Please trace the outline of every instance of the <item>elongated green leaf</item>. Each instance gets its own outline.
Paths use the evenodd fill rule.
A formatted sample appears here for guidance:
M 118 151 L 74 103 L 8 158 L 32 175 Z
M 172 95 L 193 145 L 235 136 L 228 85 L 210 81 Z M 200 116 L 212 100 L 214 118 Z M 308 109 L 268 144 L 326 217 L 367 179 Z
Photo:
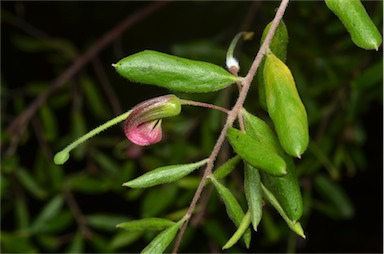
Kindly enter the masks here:
M 43 125 L 43 129 L 44 129 L 43 133 L 47 141 L 52 141 L 56 139 L 57 138 L 58 128 L 56 118 L 54 114 L 50 108 L 46 105 L 45 105 L 40 108 L 40 109 L 39 113 L 41 121 Z
M 25 188 L 35 197 L 39 199 L 43 199 L 47 196 L 47 192 L 39 186 L 39 185 L 35 180 L 26 170 L 21 169 L 16 171 L 16 174 L 19 180 L 24 187 Z
M 328 202 L 333 211 L 330 215 L 337 218 L 349 219 L 349 218 L 353 217 L 354 213 L 354 209 L 352 203 L 349 198 L 345 192 L 341 187 L 334 183 L 329 180 L 329 179 L 322 175 L 318 175 L 315 179 L 315 188 L 323 198 L 325 200 Z
M 248 211 L 243 218 L 238 228 L 234 234 L 223 247 L 222 249 L 228 249 L 232 247 L 233 245 L 237 243 L 240 238 L 246 231 L 251 223 L 251 213 Z
M 245 163 L 244 174 L 244 190 L 248 205 L 253 227 L 256 232 L 262 216 L 262 195 L 260 175 L 258 170 L 247 163 Z
M 129 220 L 129 217 L 115 214 L 95 213 L 97 214 L 93 214 L 86 216 L 86 221 L 88 225 L 95 229 L 106 231 L 111 231 L 111 232 L 116 230 L 116 224 L 118 224 L 124 221 Z
M 305 237 L 303 229 L 300 223 L 298 222 L 293 222 L 286 214 L 280 204 L 272 193 L 262 184 L 261 185 L 262 189 L 264 198 L 274 207 L 286 222 L 289 227 L 296 233 L 300 236 L 305 239 Z
M 222 89 L 235 82 L 242 80 L 242 78 L 234 76 L 219 66 L 209 63 L 200 61 L 196 61 L 170 55 L 150 50 L 146 50 L 127 57 L 121 60 L 113 66 L 122 76 L 132 81 L 145 84 L 154 85 L 177 91 L 186 92 L 195 92 L 199 93 L 216 91 Z
M 30 223 L 30 219 L 29 210 L 27 206 L 26 201 L 25 199 L 19 196 L 15 199 L 15 215 L 17 219 L 17 227 L 19 230 L 23 230 L 27 229 Z
M 98 117 L 99 118 L 103 118 L 108 115 L 108 112 L 105 100 L 102 96 L 100 91 L 94 81 L 87 77 L 83 77 L 81 80 L 81 84 L 83 89 L 84 89 L 84 94 L 87 101 L 88 107 L 92 112 L 94 116 Z
M 145 188 L 160 184 L 172 182 L 177 180 L 187 175 L 193 171 L 200 167 L 206 163 L 208 159 L 206 159 L 195 163 L 178 165 L 167 166 L 158 168 L 147 173 L 135 179 L 130 181 L 123 184 L 123 186 L 134 188 Z
M 68 248 L 66 252 L 67 253 L 83 253 L 84 249 L 84 241 L 83 234 L 81 232 L 77 232 L 74 238 L 75 239 L 72 239 L 71 243 Z
M 269 46 L 270 50 L 280 59 L 285 63 L 286 58 L 288 41 L 288 32 L 284 22 L 282 20 L 278 26 L 273 37 Z M 267 111 L 267 106 L 265 90 L 264 76 L 263 71 L 265 63 L 265 58 L 263 58 L 259 66 L 257 73 L 258 86 L 259 98 L 259 102 L 262 108 Z M 265 28 L 263 32 L 260 44 L 264 42 L 265 38 L 267 35 L 272 24 L 271 21 Z
M 242 221 L 243 220 L 244 214 L 243 210 L 238 202 L 229 189 L 228 189 L 223 185 L 217 181 L 214 177 L 210 178 L 215 187 L 223 201 L 226 208 L 226 211 L 229 217 L 238 228 Z M 249 229 L 244 235 L 243 238 L 247 248 L 249 247 L 251 239 L 251 233 Z
M 170 206 L 175 203 L 178 199 L 177 195 L 178 191 L 178 186 L 175 184 L 156 186 L 154 190 L 146 193 L 146 195 L 141 197 L 142 200 L 140 210 L 142 216 L 146 218 L 151 217 L 155 217 L 161 214 Z M 135 190 L 140 190 L 139 188 Z
M 143 219 L 126 222 L 116 225 L 116 227 L 126 229 L 124 230 L 133 231 L 155 231 L 162 230 L 169 227 L 170 227 L 177 223 L 170 220 L 165 219 L 161 218 L 145 218 L 147 219 Z
M 293 76 L 289 68 L 277 57 L 271 52 L 266 53 L 266 60 L 264 68 L 264 74 L 265 90 L 267 101 L 268 113 L 274 124 L 280 143 L 285 151 L 291 156 L 300 158 L 307 148 L 309 141 L 309 137 L 308 122 L 306 110 L 298 92 Z
M 229 141 L 231 145 L 237 154 L 241 156 L 244 160 L 253 166 L 266 172 L 273 175 L 280 176 L 286 174 L 286 165 L 283 159 L 277 154 L 273 151 L 263 146 L 263 144 L 254 139 L 238 130 L 234 128 L 229 128 L 227 133 Z
M 144 254 L 163 253 L 170 243 L 171 243 L 180 227 L 183 222 L 182 220 L 177 223 L 162 232 L 158 235 L 143 249 L 141 253 Z
M 328 7 L 341 21 L 349 33 L 353 42 L 358 46 L 364 49 L 370 50 L 374 49 L 377 51 L 382 42 L 382 37 L 379 31 L 369 16 L 360 0 L 326 0 L 325 2 Z
M 64 201 L 62 196 L 58 195 L 52 199 L 47 204 L 42 210 L 32 225 L 32 229 L 33 231 L 37 231 L 41 229 L 42 228 L 44 228 L 46 223 L 59 214 L 63 205 Z
M 241 159 L 242 158 L 238 155 L 235 156 L 227 161 L 215 170 L 213 174 L 216 179 L 221 179 L 225 177 L 233 171 L 233 170 L 240 161 Z
M 244 121 L 244 125 L 247 135 L 260 142 L 264 146 L 271 150 L 280 155 L 285 153 L 279 142 L 277 137 L 268 124 L 261 119 L 254 115 L 243 109 L 242 113 Z
M 121 231 L 114 236 L 110 243 L 111 248 L 112 250 L 116 250 L 125 246 L 129 246 L 130 245 L 136 241 L 141 238 L 144 233 L 144 232 L 139 231 L 133 232 L 125 231 Z M 117 251 L 113 252 L 116 253 L 116 252 Z
M 303 211 L 303 203 L 298 180 L 296 174 L 296 169 L 292 158 L 285 153 L 272 129 L 263 121 L 257 117 L 249 113 L 244 110 L 243 112 L 245 129 L 248 135 L 261 142 L 263 146 L 268 147 L 278 153 L 285 162 L 287 174 L 285 176 L 277 177 L 261 171 L 260 173 L 263 184 L 270 190 L 279 202 L 288 216 L 295 221 L 299 220 Z

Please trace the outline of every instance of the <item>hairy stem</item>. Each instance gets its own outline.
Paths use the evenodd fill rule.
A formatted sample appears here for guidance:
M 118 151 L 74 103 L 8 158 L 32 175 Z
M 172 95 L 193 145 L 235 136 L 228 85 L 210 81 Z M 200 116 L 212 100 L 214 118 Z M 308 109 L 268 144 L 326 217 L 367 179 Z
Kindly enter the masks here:
M 206 103 L 200 102 L 189 100 L 180 99 L 180 103 L 183 105 L 188 105 L 202 107 L 214 109 L 221 111 L 227 114 L 230 112 L 228 109 L 215 105 Z
M 179 247 L 187 225 L 199 199 L 208 177 L 212 174 L 212 170 L 214 166 L 214 162 L 216 158 L 225 139 L 228 129 L 233 123 L 242 108 L 250 87 L 252 81 L 262 59 L 267 50 L 275 32 L 277 27 L 281 20 L 287 7 L 289 0 L 282 0 L 280 5 L 273 20 L 271 27 L 265 39 L 265 40 L 257 54 L 248 73 L 245 78 L 242 82 L 242 89 L 238 98 L 233 108 L 229 113 L 225 124 L 222 130 L 210 156 L 203 176 L 194 196 L 187 212 L 184 217 L 185 217 L 185 221 L 180 229 L 179 233 L 177 237 L 176 242 L 173 249 L 173 253 L 177 253 Z

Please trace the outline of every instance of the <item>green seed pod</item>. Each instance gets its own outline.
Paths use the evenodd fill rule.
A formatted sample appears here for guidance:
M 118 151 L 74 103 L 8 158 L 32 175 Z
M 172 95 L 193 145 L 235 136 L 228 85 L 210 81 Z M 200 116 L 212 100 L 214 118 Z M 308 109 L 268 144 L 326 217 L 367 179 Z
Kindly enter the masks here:
M 262 120 L 244 110 L 243 111 L 244 123 L 246 132 L 248 135 L 257 140 L 265 147 L 275 151 L 286 163 L 286 175 L 279 177 L 275 177 L 260 170 L 260 173 L 263 184 L 270 190 L 279 202 L 289 218 L 295 221 L 299 220 L 303 212 L 303 202 L 297 177 L 295 165 L 292 158 L 286 154 L 279 143 L 278 139 L 270 127 Z
M 287 48 L 288 42 L 288 32 L 284 22 L 282 20 L 278 26 L 273 37 L 269 46 L 270 50 L 280 59 L 284 62 L 286 61 Z M 265 93 L 265 89 L 263 73 L 264 66 L 265 62 L 265 58 L 263 58 L 262 62 L 261 62 L 257 72 L 258 90 L 259 102 L 262 108 L 267 111 L 267 106 Z M 267 35 L 272 24 L 271 21 L 265 28 L 262 35 L 261 44 L 263 43 Z
M 280 59 L 276 57 L 273 53 L 269 52 L 266 57 L 266 60 L 264 68 L 264 77 L 268 112 L 275 126 L 280 143 L 283 148 L 289 155 L 300 158 L 301 154 L 305 151 L 308 145 L 309 141 L 308 124 L 306 111 L 296 88 L 294 80 L 290 70 Z
M 325 2 L 328 7 L 341 21 L 349 33 L 353 42 L 359 47 L 369 50 L 376 49 L 377 51 L 382 41 L 382 36 L 377 28 L 370 18 L 360 0 L 325 0 Z
M 243 78 L 234 76 L 219 66 L 206 62 L 191 60 L 150 50 L 146 50 L 141 52 L 134 54 L 124 58 L 117 63 L 113 65 L 119 74 L 131 81 L 145 84 L 154 85 L 177 91 L 194 93 L 213 92 L 224 88 L 231 84 L 242 80 Z

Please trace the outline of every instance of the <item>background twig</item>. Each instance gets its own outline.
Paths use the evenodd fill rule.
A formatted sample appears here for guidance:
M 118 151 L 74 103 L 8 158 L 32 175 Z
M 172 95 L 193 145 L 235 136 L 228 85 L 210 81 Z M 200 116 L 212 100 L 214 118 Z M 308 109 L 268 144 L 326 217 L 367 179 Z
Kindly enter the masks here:
M 25 130 L 31 119 L 36 112 L 46 101 L 52 94 L 60 88 L 91 60 L 103 49 L 110 43 L 127 29 L 142 20 L 150 14 L 164 6 L 169 2 L 158 1 L 160 2 L 155 2 L 140 10 L 136 13 L 130 16 L 125 19 L 104 35 L 84 54 L 76 59 L 71 66 L 68 67 L 52 84 L 49 89 L 48 89 L 33 101 L 24 112 L 20 115 L 8 126 L 7 131 L 11 133 L 13 138 L 12 139 L 10 149 L 6 152 L 10 154 L 14 153 L 17 147 L 18 140 Z

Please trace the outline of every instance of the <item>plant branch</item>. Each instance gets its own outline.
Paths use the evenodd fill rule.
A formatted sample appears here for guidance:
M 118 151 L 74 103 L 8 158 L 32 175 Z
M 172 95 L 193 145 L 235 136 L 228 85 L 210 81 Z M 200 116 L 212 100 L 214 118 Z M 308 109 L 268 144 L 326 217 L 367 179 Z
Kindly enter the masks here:
M 188 105 L 202 107 L 214 109 L 221 111 L 227 114 L 230 112 L 228 109 L 215 105 L 207 103 L 200 102 L 196 101 L 180 99 L 181 104 L 184 105 Z
M 50 96 L 60 88 L 101 51 L 103 49 L 127 29 L 142 20 L 150 14 L 164 6 L 169 2 L 163 1 L 157 1 L 147 6 L 125 19 L 112 29 L 105 34 L 84 54 L 76 59 L 71 66 L 68 67 L 52 84 L 49 89 L 48 89 L 33 101 L 24 112 L 20 115 L 8 126 L 7 131 L 13 134 L 13 139 L 18 140 L 20 135 L 22 135 L 32 117 L 36 112 L 47 100 Z
M 64 197 L 70 210 L 76 221 L 81 233 L 86 239 L 90 239 L 92 235 L 92 231 L 90 229 L 87 225 L 85 217 L 77 203 L 71 192 L 72 191 L 67 188 L 66 188 L 64 193 Z
M 104 68 L 99 58 L 95 57 L 92 62 L 93 66 L 93 67 L 102 87 L 112 107 L 113 111 L 115 115 L 120 115 L 123 110 L 121 106 L 117 95 L 112 86 L 110 81 L 109 80 Z
M 214 162 L 219 152 L 222 145 L 225 140 L 228 128 L 232 125 L 243 105 L 249 90 L 251 83 L 263 57 L 267 50 L 275 32 L 277 27 L 281 20 L 287 7 L 289 0 L 282 0 L 280 5 L 273 20 L 271 27 L 265 39 L 265 40 L 257 54 L 248 73 L 245 78 L 242 82 L 242 89 L 238 98 L 235 104 L 232 109 L 228 115 L 227 120 L 222 130 L 210 156 L 203 176 L 194 196 L 189 208 L 185 216 L 185 221 L 180 229 L 179 233 L 177 237 L 175 245 L 173 249 L 173 253 L 177 253 L 179 247 L 187 225 L 195 207 L 200 198 L 201 193 L 204 187 L 208 177 L 212 174 L 212 171 L 214 166 Z

